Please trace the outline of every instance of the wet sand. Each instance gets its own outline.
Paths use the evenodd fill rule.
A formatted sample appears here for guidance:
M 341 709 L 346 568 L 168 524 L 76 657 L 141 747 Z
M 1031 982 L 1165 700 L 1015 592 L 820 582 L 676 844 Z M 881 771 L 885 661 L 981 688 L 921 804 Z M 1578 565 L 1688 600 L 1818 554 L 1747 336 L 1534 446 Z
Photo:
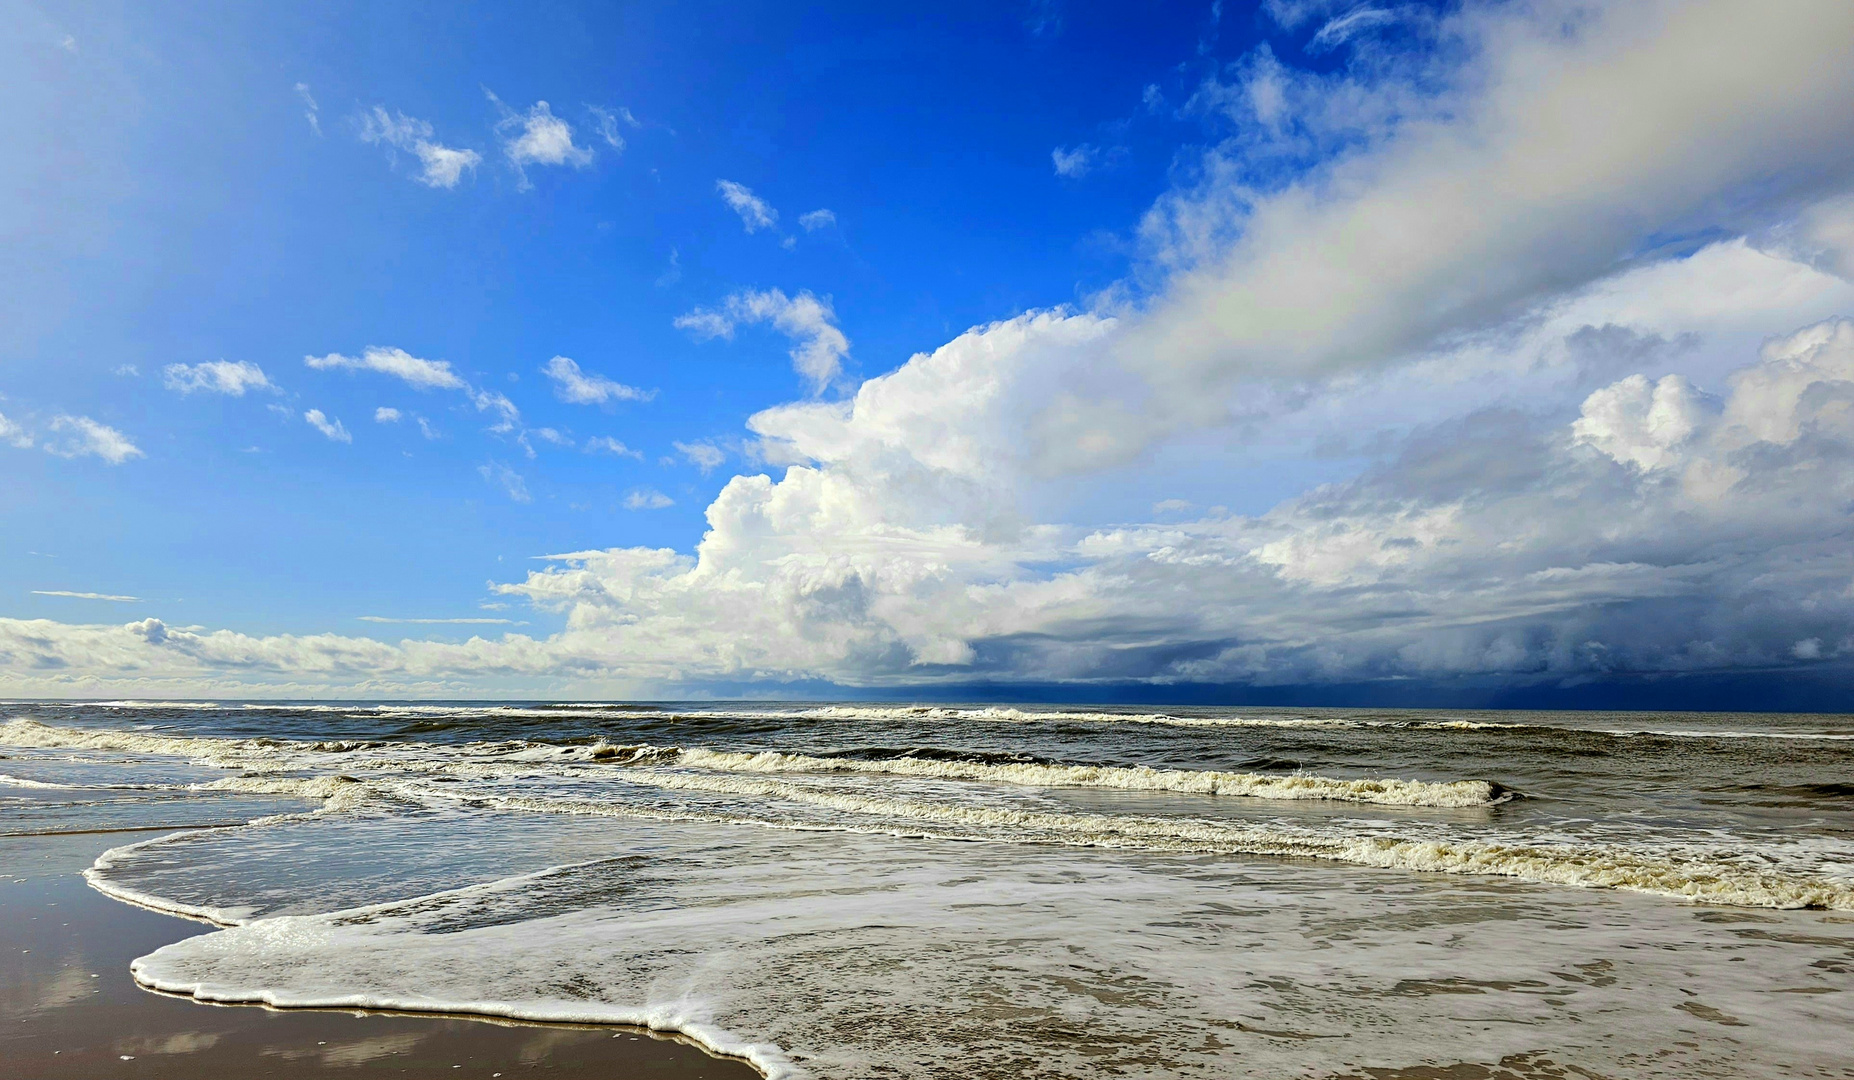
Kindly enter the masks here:
M 89 888 L 80 874 L 103 849 L 138 839 L 133 833 L 0 838 L 0 1051 L 0 1077 L 42 1080 L 109 1078 L 392 1076 L 398 1078 L 653 1078 L 668 1080 L 759 1080 L 760 1073 L 742 1061 L 715 1058 L 695 1046 L 630 1028 L 519 1024 L 474 1019 L 357 1012 L 214 1006 L 142 990 L 127 973 L 130 961 L 164 944 L 208 931 L 210 927 L 115 902 Z

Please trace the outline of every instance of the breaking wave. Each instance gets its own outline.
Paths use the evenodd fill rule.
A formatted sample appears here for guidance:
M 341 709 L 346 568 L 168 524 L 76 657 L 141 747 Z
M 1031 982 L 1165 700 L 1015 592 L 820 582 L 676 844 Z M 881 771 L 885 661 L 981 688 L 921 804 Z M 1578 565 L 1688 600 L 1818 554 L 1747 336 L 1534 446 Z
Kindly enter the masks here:
M 907 755 L 875 760 L 828 758 L 777 752 L 744 753 L 696 749 L 637 747 L 601 747 L 594 750 L 593 757 L 633 754 L 632 760 L 650 760 L 715 771 L 768 774 L 841 772 L 958 780 L 1040 787 L 1074 787 L 1243 797 L 1274 800 L 1326 800 L 1390 805 L 1455 808 L 1489 806 L 1512 796 L 1503 786 L 1482 779 L 1441 782 L 1394 779 L 1339 779 L 1313 775 L 1271 776 L 1253 773 L 1029 762 L 994 763 L 960 759 L 932 759 Z

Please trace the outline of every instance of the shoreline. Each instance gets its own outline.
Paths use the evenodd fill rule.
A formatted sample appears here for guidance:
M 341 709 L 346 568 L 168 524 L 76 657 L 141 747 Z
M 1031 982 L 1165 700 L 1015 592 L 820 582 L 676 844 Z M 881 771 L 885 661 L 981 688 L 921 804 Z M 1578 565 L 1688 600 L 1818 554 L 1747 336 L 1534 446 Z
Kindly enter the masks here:
M 0 1055 L 14 1071 L 46 1080 L 120 1076 L 164 1080 L 203 1075 L 293 1078 L 325 1075 L 332 1068 L 355 1076 L 436 1077 L 514 1077 L 539 1071 L 561 1080 L 630 1075 L 677 1080 L 761 1080 L 762 1074 L 744 1060 L 714 1055 L 688 1037 L 631 1025 L 539 1022 L 475 1013 L 314 1007 L 288 1008 L 207 1001 L 141 986 L 129 973 L 131 960 L 169 943 L 210 931 L 200 922 L 121 901 L 92 887 L 83 875 L 101 849 L 87 837 L 130 830 L 86 830 L 0 838 L 10 871 L 0 890 Z M 149 828 L 150 839 L 175 831 Z

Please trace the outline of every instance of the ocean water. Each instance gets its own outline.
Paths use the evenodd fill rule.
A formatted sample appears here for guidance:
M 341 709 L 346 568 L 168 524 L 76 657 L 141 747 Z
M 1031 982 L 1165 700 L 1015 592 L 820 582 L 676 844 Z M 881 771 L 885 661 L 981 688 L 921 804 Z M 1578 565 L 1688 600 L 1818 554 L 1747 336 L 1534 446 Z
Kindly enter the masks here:
M 172 826 L 174 833 L 101 852 L 89 880 L 110 896 L 212 924 L 135 962 L 140 983 L 208 1001 L 425 1010 L 672 1027 L 779 1077 L 1854 1077 L 1854 717 L 1826 716 L 634 703 L 183 703 L 0 704 L 0 834 Z

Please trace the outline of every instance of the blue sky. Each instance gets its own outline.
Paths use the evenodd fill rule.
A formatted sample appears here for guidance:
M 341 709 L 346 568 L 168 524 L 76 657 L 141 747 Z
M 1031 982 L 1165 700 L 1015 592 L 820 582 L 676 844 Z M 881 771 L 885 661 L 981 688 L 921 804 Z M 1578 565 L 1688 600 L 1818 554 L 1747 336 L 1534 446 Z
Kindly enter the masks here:
M 1455 678 L 1528 681 L 1834 665 L 1851 649 L 1835 516 L 1797 521 L 1759 509 L 1752 492 L 1822 491 L 1842 370 L 1830 321 L 1848 310 L 1850 150 L 1833 4 L 1740 30 L 1732 6 L 1278 3 L 937 5 L 930 11 L 758 6 L 13 5 L 0 26 L 9 99 L 0 201 L 0 516 L 0 676 L 24 692 L 692 692 L 715 686 L 1256 685 Z M 1734 554 L 1668 544 L 1670 522 L 1698 514 Z M 411 660 L 399 642 L 472 640 L 449 659 Z M 1543 524 L 1548 489 L 1584 531 Z M 1629 538 L 1600 525 L 1629 506 Z
M 269 632 L 337 629 L 358 614 L 472 617 L 483 586 L 532 554 L 631 544 L 689 547 L 702 531 L 701 510 L 732 472 L 693 469 L 673 443 L 739 443 L 743 417 L 800 391 L 777 333 L 756 330 L 728 343 L 699 344 L 671 326 L 676 316 L 746 286 L 828 295 L 853 346 L 847 374 L 881 372 L 979 322 L 1084 296 L 1126 272 L 1128 232 L 1166 176 L 1175 142 L 1201 137 L 1200 125 L 1146 108 L 1146 86 L 1188 92 L 1200 42 L 1239 50 L 1258 33 L 1256 16 L 1233 17 L 1215 38 L 1201 4 L 1156 11 L 968 5 L 897 22 L 856 4 L 810 10 L 729 4 L 710 8 L 459 6 L 436 12 L 367 5 L 255 9 L 245 5 L 48 6 L 21 12 L 12 33 L 28 154 L 10 166 L 25 181 L 27 230 L 44 244 L 12 272 L 4 373 L 10 411 L 79 412 L 131 433 L 147 456 L 125 471 L 43 457 L 12 461 L 8 614 L 82 620 L 116 614 L 30 593 L 47 587 L 146 596 L 176 616 Z M 646 460 L 537 445 L 537 457 L 485 433 L 468 405 L 379 379 L 305 371 L 302 356 L 358 352 L 372 344 L 442 361 L 520 404 L 527 425 L 619 440 Z M 588 166 L 529 166 L 530 191 L 497 151 L 499 110 L 486 90 L 522 112 L 546 100 L 594 157 Z M 417 161 L 357 137 L 373 106 L 429 122 L 439 140 L 486 157 L 451 190 L 417 184 Z M 284 392 L 177 398 L 160 387 L 168 363 L 253 362 Z M 590 408 L 557 402 L 539 368 L 555 355 L 657 395 L 649 402 Z M 715 189 L 720 178 L 746 185 L 779 213 L 778 225 L 749 234 Z M 1055 175 L 1051 149 L 1106 141 L 1129 149 L 1079 181 Z M 515 504 L 478 475 L 485 464 L 520 472 L 533 501 Z M 426 415 L 442 439 L 370 421 L 381 404 Z M 340 419 L 355 442 L 332 445 L 299 418 L 308 407 Z M 624 497 L 640 487 L 663 491 L 676 505 L 649 513 L 624 510 Z M 599 138 L 591 106 L 620 111 L 621 151 Z M 821 208 L 835 223 L 807 231 L 800 216 Z

